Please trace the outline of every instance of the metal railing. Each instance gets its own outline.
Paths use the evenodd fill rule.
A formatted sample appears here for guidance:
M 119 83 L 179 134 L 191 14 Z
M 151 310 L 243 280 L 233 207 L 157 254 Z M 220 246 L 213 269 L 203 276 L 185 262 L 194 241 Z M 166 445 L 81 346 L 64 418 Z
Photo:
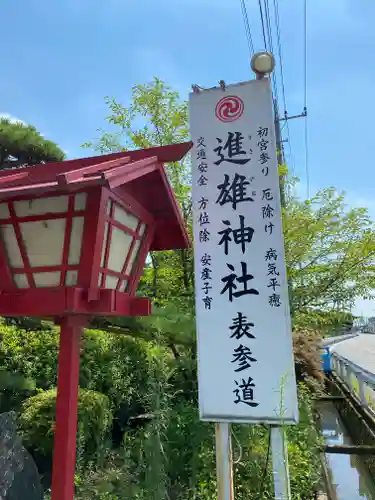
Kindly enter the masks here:
M 331 351 L 331 366 L 332 370 L 338 378 L 359 401 L 362 407 L 367 409 L 375 414 L 375 375 L 336 353 L 335 351 Z

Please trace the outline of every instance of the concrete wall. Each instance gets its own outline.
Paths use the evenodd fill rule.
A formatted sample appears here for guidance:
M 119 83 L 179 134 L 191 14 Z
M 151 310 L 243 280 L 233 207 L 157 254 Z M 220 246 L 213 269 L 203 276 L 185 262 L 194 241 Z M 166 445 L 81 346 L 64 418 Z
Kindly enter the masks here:
M 344 385 L 339 382 L 336 378 L 332 377 L 327 379 L 327 389 L 330 394 L 334 396 L 341 396 L 344 398 L 334 403 L 344 424 L 352 439 L 354 445 L 360 445 L 375 446 L 375 423 L 371 414 L 361 408 L 359 402 L 354 401 Z M 365 455 L 360 457 L 369 470 L 372 477 L 375 477 L 375 455 Z

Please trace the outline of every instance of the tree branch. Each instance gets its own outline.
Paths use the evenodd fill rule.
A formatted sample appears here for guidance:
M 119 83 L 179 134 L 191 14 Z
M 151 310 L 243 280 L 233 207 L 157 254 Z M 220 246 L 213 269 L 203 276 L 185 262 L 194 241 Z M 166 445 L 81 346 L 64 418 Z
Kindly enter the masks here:
M 345 262 L 348 255 L 349 251 L 352 247 L 353 243 L 351 242 L 348 247 L 347 251 L 346 251 L 342 261 L 339 266 L 337 271 L 324 287 L 323 289 L 317 290 L 319 291 L 313 295 L 310 299 L 303 303 L 302 303 L 301 307 L 305 307 L 311 304 L 317 297 L 319 295 L 328 291 L 330 287 L 340 281 L 343 282 L 348 278 L 346 276 L 348 272 L 353 270 L 356 267 L 360 265 L 366 261 L 371 256 L 367 256 L 357 261 L 348 268 L 345 274 L 342 273 L 343 266 Z M 369 245 L 367 242 L 365 246 Z

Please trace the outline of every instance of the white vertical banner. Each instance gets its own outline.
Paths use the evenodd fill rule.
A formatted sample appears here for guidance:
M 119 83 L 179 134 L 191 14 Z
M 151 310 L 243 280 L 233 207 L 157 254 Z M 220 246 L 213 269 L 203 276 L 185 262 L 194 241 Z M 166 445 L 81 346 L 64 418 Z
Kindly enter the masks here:
M 229 422 L 260 422 L 272 424 L 298 422 L 298 410 L 282 226 L 279 180 L 277 165 L 272 95 L 268 79 L 229 86 L 190 93 L 190 133 L 194 144 L 192 151 L 192 186 L 194 225 L 194 239 L 199 398 L 201 420 Z

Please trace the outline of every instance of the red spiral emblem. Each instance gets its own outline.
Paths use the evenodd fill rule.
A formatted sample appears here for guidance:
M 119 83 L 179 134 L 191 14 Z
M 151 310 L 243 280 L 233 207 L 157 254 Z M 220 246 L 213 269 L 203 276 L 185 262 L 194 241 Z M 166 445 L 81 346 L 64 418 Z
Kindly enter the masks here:
M 223 122 L 232 122 L 236 120 L 242 116 L 244 109 L 244 104 L 241 98 L 237 96 L 226 96 L 221 99 L 218 102 L 215 109 L 215 114 L 218 119 Z

